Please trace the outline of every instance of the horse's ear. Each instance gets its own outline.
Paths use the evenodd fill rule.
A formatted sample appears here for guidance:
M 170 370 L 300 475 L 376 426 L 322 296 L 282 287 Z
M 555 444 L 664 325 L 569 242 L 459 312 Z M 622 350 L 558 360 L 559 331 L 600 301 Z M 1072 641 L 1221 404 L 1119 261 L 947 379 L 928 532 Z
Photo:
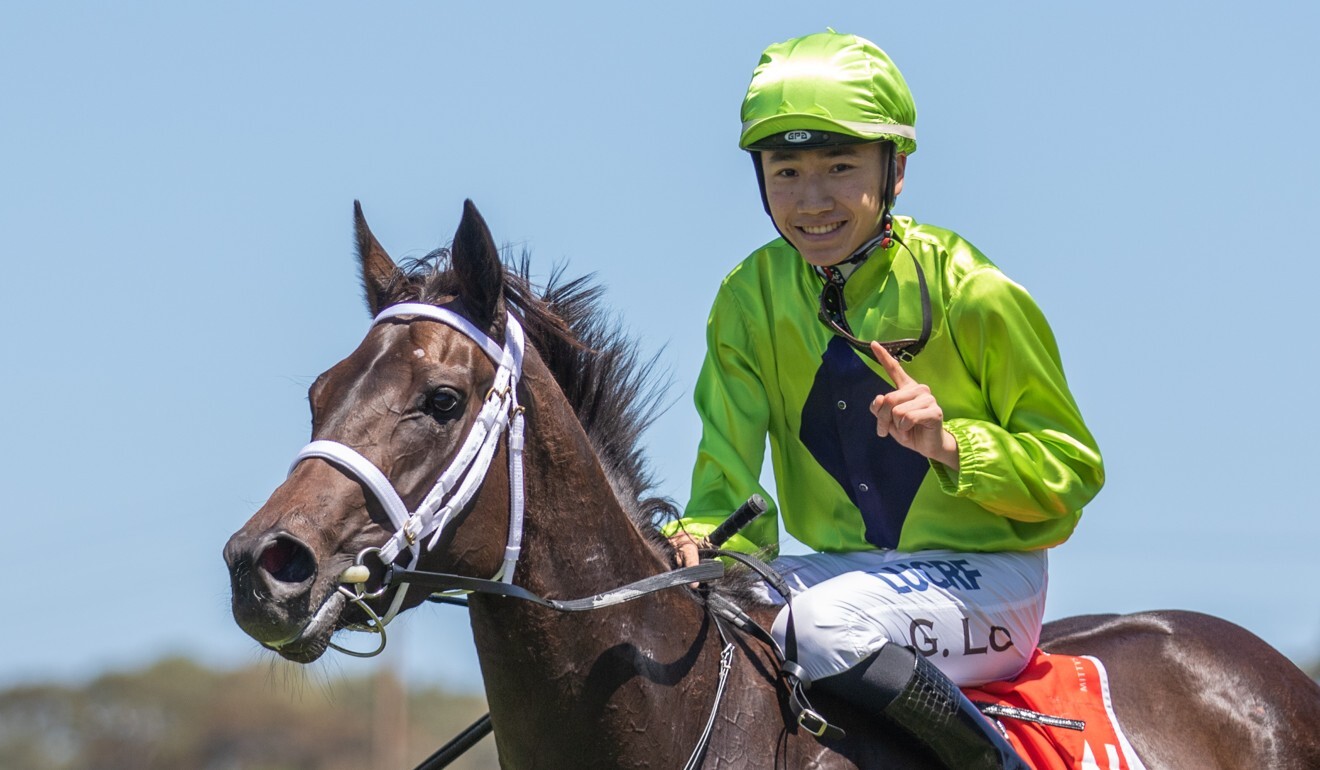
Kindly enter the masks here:
M 458 278 L 460 297 L 473 322 L 479 326 L 493 332 L 502 327 L 503 315 L 503 271 L 499 254 L 486 223 L 472 202 L 466 200 L 463 215 L 455 235 L 451 255 L 452 266 Z
M 397 271 L 396 266 L 370 230 L 364 217 L 360 202 L 354 200 L 355 228 L 364 294 L 369 309 L 373 317 L 379 312 L 388 300 L 388 290 Z

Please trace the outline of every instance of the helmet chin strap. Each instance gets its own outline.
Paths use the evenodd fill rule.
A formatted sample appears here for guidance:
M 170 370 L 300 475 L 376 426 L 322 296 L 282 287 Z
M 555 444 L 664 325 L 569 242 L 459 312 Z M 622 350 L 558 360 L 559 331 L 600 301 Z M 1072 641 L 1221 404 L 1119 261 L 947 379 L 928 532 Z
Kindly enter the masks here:
M 880 220 L 880 232 L 859 246 L 851 255 L 829 267 L 850 274 L 855 267 L 863 263 L 877 246 L 887 247 L 892 241 L 892 207 L 896 197 L 897 151 L 893 142 L 885 142 L 887 172 L 881 192 L 882 198 L 882 206 Z M 772 225 L 784 240 L 793 246 L 792 241 L 779 227 L 771 211 L 766 188 L 761 151 L 752 151 L 751 154 L 764 210 L 771 220 Z M 823 272 L 823 268 L 817 268 L 817 272 Z

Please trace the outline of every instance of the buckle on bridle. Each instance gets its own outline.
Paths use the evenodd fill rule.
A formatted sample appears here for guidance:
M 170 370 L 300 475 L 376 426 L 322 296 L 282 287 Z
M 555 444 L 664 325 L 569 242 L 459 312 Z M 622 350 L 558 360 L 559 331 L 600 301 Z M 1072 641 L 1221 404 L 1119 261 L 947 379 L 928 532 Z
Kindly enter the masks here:
M 819 714 L 810 708 L 804 708 L 798 716 L 797 722 L 806 732 L 817 738 L 821 737 L 825 734 L 829 727 L 828 722 Z

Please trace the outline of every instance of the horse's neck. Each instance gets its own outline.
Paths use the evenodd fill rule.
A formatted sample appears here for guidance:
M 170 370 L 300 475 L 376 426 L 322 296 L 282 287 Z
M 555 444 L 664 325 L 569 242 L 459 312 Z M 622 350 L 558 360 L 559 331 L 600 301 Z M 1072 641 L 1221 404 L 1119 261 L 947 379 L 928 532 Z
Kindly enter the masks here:
M 683 587 L 646 596 L 619 606 L 579 613 L 561 613 L 529 603 L 482 595 L 471 596 L 471 617 L 501 761 L 504 767 L 638 768 L 678 766 L 696 744 L 719 689 L 721 638 L 708 615 Z M 620 506 L 588 440 L 556 386 L 548 386 L 533 368 L 535 399 L 529 406 L 526 464 L 527 514 L 523 556 L 513 582 L 549 598 L 582 598 L 667 569 Z M 836 755 L 801 731 L 785 732 L 769 651 L 742 643 L 719 720 L 735 727 L 718 732 L 707 764 L 803 767 L 925 767 L 902 746 L 892 750 L 873 740 Z M 863 743 L 878 729 L 865 721 L 847 727 Z M 860 761 L 847 756 L 855 748 Z
M 516 574 L 516 581 L 534 591 L 563 598 L 584 596 L 653 574 L 666 567 L 624 511 L 588 437 L 550 374 L 536 361 L 527 375 L 530 395 L 524 464 L 527 515 L 524 536 L 524 555 Z
M 559 613 L 526 603 L 487 597 L 472 598 L 472 621 L 502 755 L 514 765 L 527 752 L 546 752 L 547 740 L 562 747 L 564 734 L 577 734 L 595 748 L 577 745 L 581 767 L 604 766 L 619 758 L 610 736 L 637 729 L 629 720 L 656 718 L 687 686 L 681 682 L 693 667 L 707 667 L 709 631 L 700 607 L 680 587 L 612 608 L 582 613 Z M 530 405 L 525 466 L 527 513 L 523 551 L 514 583 L 551 598 L 583 598 L 667 569 L 621 507 L 587 437 L 557 390 L 540 381 Z M 632 715 L 619 713 L 619 705 L 629 703 Z M 586 755 L 596 750 L 604 752 L 599 758 Z M 513 728 L 500 732 L 500 721 Z

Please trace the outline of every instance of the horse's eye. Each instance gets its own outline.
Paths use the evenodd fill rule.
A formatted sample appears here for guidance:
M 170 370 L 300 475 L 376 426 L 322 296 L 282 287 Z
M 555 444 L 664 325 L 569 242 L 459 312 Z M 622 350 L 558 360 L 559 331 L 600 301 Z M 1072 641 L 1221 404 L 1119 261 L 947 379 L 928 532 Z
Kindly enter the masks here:
M 462 399 L 460 394 L 452 388 L 443 387 L 435 389 L 427 398 L 427 411 L 437 418 L 447 419 L 456 416 L 462 405 Z

